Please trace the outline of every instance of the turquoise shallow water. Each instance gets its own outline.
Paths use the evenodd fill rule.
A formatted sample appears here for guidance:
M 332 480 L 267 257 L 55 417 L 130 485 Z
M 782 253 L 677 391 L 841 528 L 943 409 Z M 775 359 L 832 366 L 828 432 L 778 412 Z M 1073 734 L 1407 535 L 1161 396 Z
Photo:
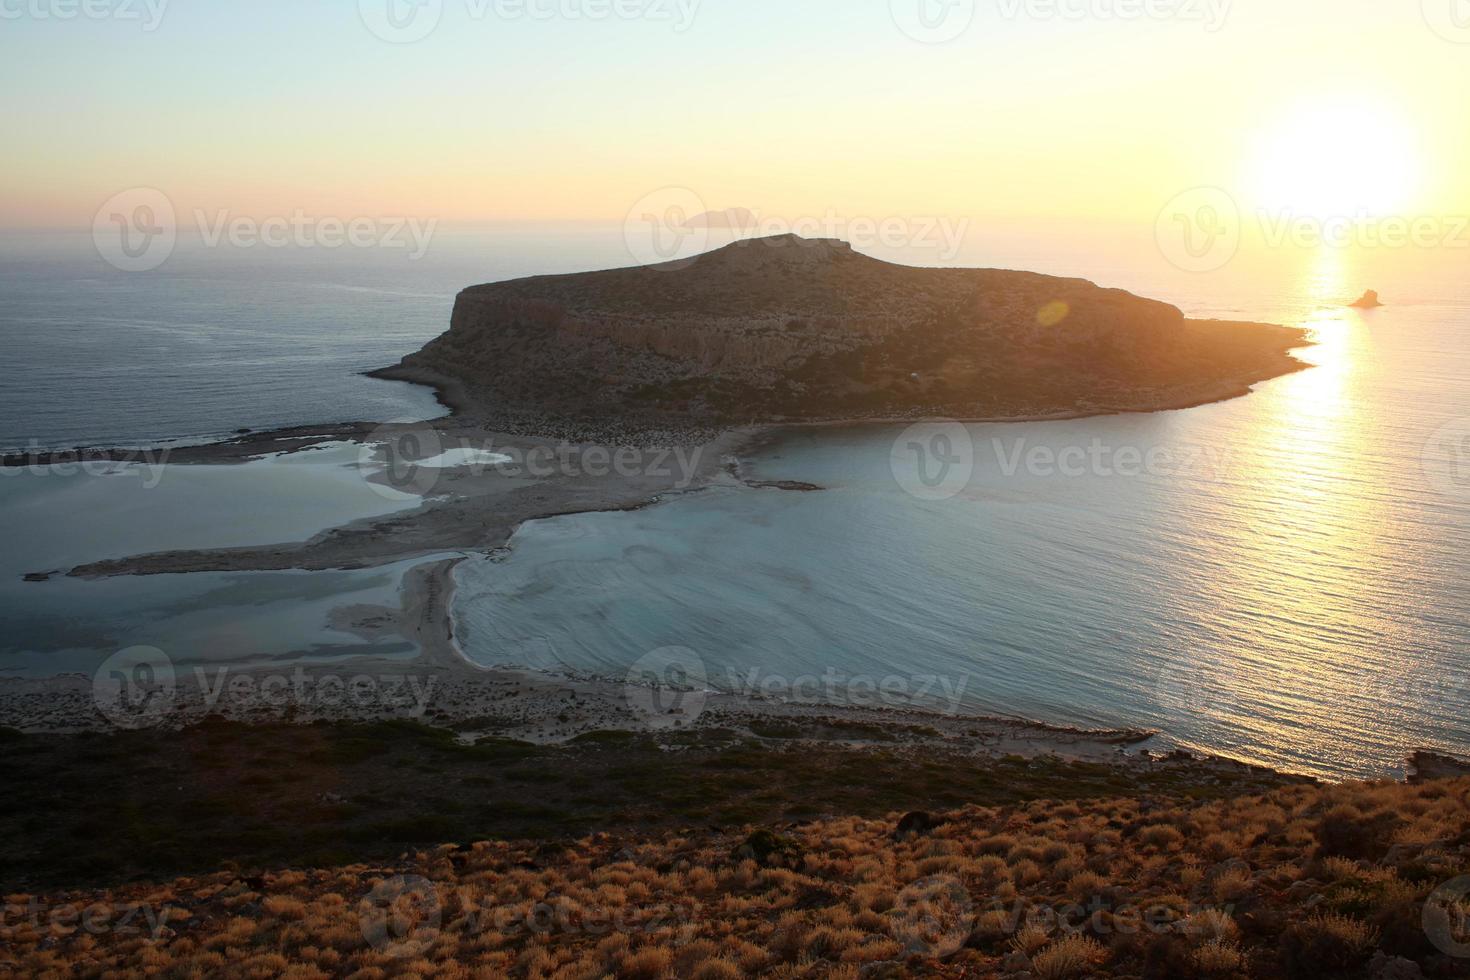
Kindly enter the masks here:
M 339 523 L 418 507 L 420 499 L 367 482 L 358 445 L 341 442 L 312 451 L 229 466 L 104 466 L 91 473 L 7 470 L 0 477 L 0 537 L 8 545 L 0 554 L 0 607 L 6 628 L 0 632 L 0 676 L 89 672 L 115 651 L 140 644 L 164 649 L 178 664 L 247 664 L 274 660 L 323 659 L 365 651 L 361 637 L 330 628 L 331 610 L 344 605 L 373 604 L 396 608 L 402 577 L 414 561 L 371 571 L 217 573 L 115 578 L 89 582 L 57 575 L 47 582 L 24 582 L 24 574 L 68 569 L 87 562 L 174 549 L 211 548 L 300 541 Z M 373 653 L 411 653 L 411 645 L 390 637 L 373 645 Z
M 582 515 L 527 525 L 509 557 L 462 565 L 455 617 L 467 653 L 477 660 L 623 676 L 655 651 L 683 647 L 698 657 L 711 684 L 828 700 L 916 699 L 931 706 L 1086 724 L 1160 726 L 1177 742 L 1327 776 L 1397 774 L 1405 751 L 1422 745 L 1470 754 L 1470 390 L 1470 302 L 1458 267 L 1436 279 L 1391 271 L 1229 269 L 1205 279 L 1163 275 L 1089 254 L 1062 256 L 965 255 L 964 264 L 1034 267 L 1084 276 L 1178 303 L 1193 315 L 1272 320 L 1314 329 L 1313 370 L 1264 384 L 1250 397 L 1188 411 L 915 433 L 892 427 L 800 430 L 758 451 L 749 464 L 759 478 L 820 483 L 822 493 L 723 490 L 680 496 L 638 513 Z M 454 290 L 472 281 L 626 263 L 603 243 L 465 239 L 408 268 L 360 257 L 179 255 L 160 277 L 117 279 L 38 252 L 0 266 L 0 332 L 13 358 L 12 380 L 0 392 L 0 444 L 169 440 L 263 425 L 433 414 L 424 390 L 369 382 L 353 372 L 399 357 L 442 328 Z M 376 570 L 21 583 L 21 574 L 139 552 L 299 540 L 339 522 L 410 505 L 377 495 L 355 470 L 356 450 L 341 448 L 281 462 L 173 469 L 152 489 L 145 474 L 0 479 L 0 675 L 88 671 L 126 645 L 158 645 L 179 663 L 286 662 L 361 652 L 362 638 L 331 628 L 333 611 L 352 604 L 394 605 L 406 563 Z M 1392 305 L 1367 315 L 1340 308 L 1371 283 Z M 385 637 L 374 652 L 406 655 L 406 644 Z
M 755 476 L 821 484 L 821 493 L 724 490 L 678 497 L 641 513 L 568 516 L 531 525 L 516 536 L 511 557 L 462 565 L 456 612 L 462 643 L 473 658 L 621 676 L 651 652 L 674 646 L 694 652 L 711 686 L 825 700 L 859 700 L 883 680 L 935 707 L 1027 716 L 1062 723 L 1157 726 L 1182 744 L 1326 776 L 1392 774 L 1416 746 L 1470 752 L 1470 440 L 1468 305 L 1428 301 L 1368 315 L 1311 306 L 1297 312 L 1320 342 L 1306 354 L 1318 368 L 1265 384 L 1251 397 L 1185 411 L 1058 422 L 963 426 L 937 448 L 974 472 L 942 483 L 937 455 L 917 456 L 933 434 L 892 427 L 797 430 L 756 454 Z

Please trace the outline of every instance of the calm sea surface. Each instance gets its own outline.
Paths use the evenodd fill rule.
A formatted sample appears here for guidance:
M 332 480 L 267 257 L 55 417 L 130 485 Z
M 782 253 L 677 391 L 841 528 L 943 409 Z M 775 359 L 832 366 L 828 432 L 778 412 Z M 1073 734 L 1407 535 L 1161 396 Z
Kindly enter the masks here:
M 574 516 L 530 524 L 516 536 L 510 557 L 461 565 L 455 619 L 466 653 L 476 660 L 623 676 L 653 651 L 676 647 L 697 657 L 710 685 L 862 701 L 875 681 L 939 706 L 1071 723 L 1161 727 L 1182 744 L 1331 776 L 1395 774 L 1415 746 L 1470 753 L 1470 290 L 1461 276 L 1422 274 L 1402 262 L 1365 271 L 1329 257 L 1304 266 L 1238 269 L 1194 279 L 1081 254 L 1059 258 L 1017 253 L 967 255 L 964 261 L 1077 274 L 1177 303 L 1193 315 L 1268 320 L 1312 328 L 1311 370 L 1263 385 L 1251 397 L 1180 412 L 905 433 L 902 426 L 797 430 L 761 450 L 752 465 L 759 477 L 816 482 L 822 493 L 725 490 L 678 496 L 644 512 Z M 27 255 L 0 266 L 0 331 L 20 383 L 0 390 L 0 445 L 147 442 L 326 419 L 426 417 L 437 410 L 418 388 L 366 381 L 353 373 L 395 360 L 444 328 L 453 292 L 467 282 L 626 263 L 605 238 L 465 239 L 421 260 L 363 268 L 346 258 L 240 263 L 212 255 L 176 257 L 160 278 L 76 273 L 80 260 Z M 84 668 L 128 642 L 178 643 L 199 659 L 306 656 L 336 649 L 325 620 L 334 604 L 389 600 L 402 568 L 379 572 L 221 576 L 0 586 L 0 612 L 24 624 L 0 650 L 0 673 Z M 333 507 L 389 511 L 402 503 L 347 494 L 339 472 L 351 463 L 328 455 L 286 479 L 261 468 L 232 498 L 227 476 L 210 473 L 150 497 L 117 475 L 79 483 L 18 476 L 0 484 L 0 530 L 14 535 L 6 575 L 146 548 L 149 527 L 175 527 L 192 510 L 198 527 L 157 536 L 161 547 L 300 538 L 333 522 Z M 221 501 L 245 507 L 263 494 L 281 499 L 220 541 Z M 1363 315 L 1340 305 L 1371 285 L 1392 305 Z M 100 515 L 80 531 L 65 528 L 80 506 Z

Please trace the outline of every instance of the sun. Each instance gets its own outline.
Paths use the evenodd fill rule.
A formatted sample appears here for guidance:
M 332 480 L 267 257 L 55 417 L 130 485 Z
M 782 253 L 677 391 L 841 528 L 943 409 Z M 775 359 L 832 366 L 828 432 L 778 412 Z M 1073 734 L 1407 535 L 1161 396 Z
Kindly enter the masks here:
M 1320 218 L 1368 216 L 1380 217 L 1402 213 L 1414 196 L 1421 174 L 1418 133 L 1406 117 L 1391 106 L 1368 100 L 1325 100 L 1293 107 L 1262 132 L 1248 166 L 1249 180 L 1257 205 L 1273 211 Z

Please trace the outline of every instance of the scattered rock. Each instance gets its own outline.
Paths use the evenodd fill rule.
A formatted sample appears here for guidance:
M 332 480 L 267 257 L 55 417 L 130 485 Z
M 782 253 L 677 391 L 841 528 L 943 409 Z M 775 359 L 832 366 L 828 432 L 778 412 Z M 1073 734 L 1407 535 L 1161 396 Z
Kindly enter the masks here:
M 1407 780 L 1410 784 L 1419 784 L 1434 780 L 1470 776 L 1470 761 L 1425 750 L 1413 752 L 1409 759 L 1409 772 Z
M 1373 980 L 1424 980 L 1424 975 L 1418 964 L 1410 960 L 1399 957 L 1390 957 L 1380 950 L 1376 952 L 1369 964 L 1369 977 Z
M 925 811 L 915 811 L 907 814 L 900 820 L 892 836 L 894 840 L 905 841 L 917 836 L 927 835 L 943 823 Z
M 761 829 L 754 832 L 744 842 L 733 849 L 731 853 L 732 859 L 738 861 L 753 860 L 762 866 L 796 868 L 802 863 L 802 849 L 795 841 L 780 836 L 768 830 Z
M 1005 957 L 1000 968 L 1007 973 L 1019 973 L 1030 970 L 1031 961 L 1028 955 L 1019 951 L 1014 951 Z

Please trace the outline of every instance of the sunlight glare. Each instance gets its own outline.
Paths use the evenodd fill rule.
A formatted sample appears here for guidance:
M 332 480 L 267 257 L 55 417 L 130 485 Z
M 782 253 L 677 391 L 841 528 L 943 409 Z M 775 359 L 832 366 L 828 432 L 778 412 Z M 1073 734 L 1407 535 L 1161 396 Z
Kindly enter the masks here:
M 1301 105 L 1289 111 L 1261 135 L 1247 170 L 1259 207 L 1319 218 L 1348 217 L 1364 214 L 1374 217 L 1398 214 L 1407 207 L 1419 181 L 1421 165 L 1417 148 L 1418 133 L 1402 113 L 1391 106 L 1367 101 L 1344 100 Z

